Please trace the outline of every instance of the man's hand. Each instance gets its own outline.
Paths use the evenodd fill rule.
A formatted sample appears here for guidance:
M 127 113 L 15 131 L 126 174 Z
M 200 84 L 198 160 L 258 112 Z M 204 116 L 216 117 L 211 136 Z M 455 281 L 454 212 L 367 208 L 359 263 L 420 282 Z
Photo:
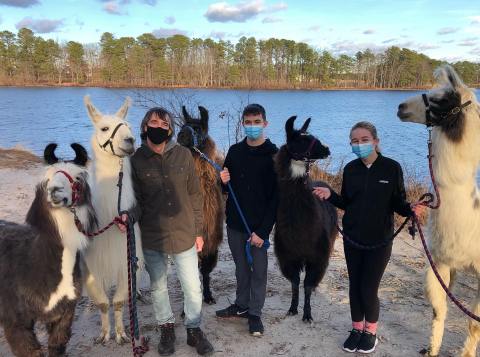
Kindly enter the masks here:
M 228 168 L 224 168 L 220 173 L 220 177 L 223 184 L 227 184 L 230 180 L 230 174 L 228 170 Z
M 202 251 L 203 250 L 204 242 L 203 237 L 199 236 L 197 237 L 196 238 L 195 244 L 196 248 L 196 249 L 198 253 Z
M 125 213 L 124 213 L 119 217 L 121 218 L 121 222 L 116 222 L 117 226 L 122 233 L 125 233 L 127 230 L 128 215 Z
M 313 189 L 313 194 L 314 194 L 318 197 L 323 200 L 327 200 L 330 198 L 331 194 L 331 192 L 329 188 L 323 187 L 317 187 Z
M 256 247 L 260 248 L 263 246 L 264 240 L 259 237 L 256 233 L 252 233 L 252 234 L 249 240 L 251 245 Z

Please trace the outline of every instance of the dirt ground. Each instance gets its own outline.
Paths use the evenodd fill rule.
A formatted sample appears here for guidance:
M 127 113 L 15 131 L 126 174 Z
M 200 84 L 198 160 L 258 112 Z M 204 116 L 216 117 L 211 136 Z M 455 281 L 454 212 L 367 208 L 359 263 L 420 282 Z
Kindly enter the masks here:
M 226 306 L 234 301 L 235 289 L 234 265 L 226 242 L 221 246 L 218 265 L 212 275 L 212 290 L 217 301 L 216 305 L 204 305 L 202 326 L 215 348 L 215 356 L 348 356 L 340 348 L 350 329 L 347 274 L 341 241 L 337 240 L 326 276 L 312 297 L 312 312 L 315 322 L 311 325 L 302 323 L 301 316 L 286 317 L 291 295 L 289 282 L 281 275 L 272 249 L 269 250 L 269 264 L 267 292 L 263 318 L 266 332 L 262 338 L 250 337 L 246 320 L 220 321 L 215 318 L 215 310 Z M 381 341 L 374 355 L 379 357 L 402 356 L 418 356 L 418 352 L 428 344 L 432 314 L 423 292 L 423 279 L 426 261 L 419 240 L 413 241 L 403 232 L 395 242 L 393 255 L 382 282 L 380 291 L 381 313 L 378 333 Z M 22 152 L 18 156 L 12 151 L 0 150 L 0 219 L 22 222 L 33 198 L 35 184 L 40 180 L 43 170 L 37 159 Z M 84 295 L 78 305 L 72 335 L 67 351 L 69 356 L 91 356 L 114 357 L 131 356 L 130 345 L 118 346 L 112 341 L 105 345 L 95 345 L 93 341 L 100 331 L 100 317 L 88 297 Z M 441 356 L 458 356 L 466 334 L 466 319 L 457 308 L 450 304 Z M 169 287 L 171 303 L 176 316 L 177 356 L 192 356 L 197 354 L 192 348 L 186 345 L 186 334 L 180 316 L 183 300 L 179 282 L 175 276 L 175 267 L 171 266 L 169 274 Z M 155 356 L 159 337 L 151 304 L 147 276 L 142 281 L 142 291 L 146 301 L 138 303 L 141 334 L 150 337 L 151 350 L 145 356 Z M 473 276 L 460 274 L 454 291 L 463 301 L 472 302 L 475 293 Z M 12 356 L 0 328 L 0 356 Z M 45 347 L 47 338 L 44 328 L 38 325 L 37 332 L 41 342 Z M 129 321 L 125 312 L 125 322 Z

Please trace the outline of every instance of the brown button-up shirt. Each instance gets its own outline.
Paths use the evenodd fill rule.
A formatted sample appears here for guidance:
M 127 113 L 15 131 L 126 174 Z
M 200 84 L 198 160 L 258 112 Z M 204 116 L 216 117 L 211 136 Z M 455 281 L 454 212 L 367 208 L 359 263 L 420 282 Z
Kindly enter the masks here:
M 142 248 L 159 251 L 169 254 L 176 254 L 188 250 L 194 245 L 196 236 L 202 236 L 202 198 L 198 178 L 195 174 L 193 159 L 190 151 L 170 140 L 166 146 L 164 153 L 160 155 L 154 152 L 144 143 L 131 158 L 132 168 L 132 176 L 136 197 L 138 203 L 134 213 L 134 218 L 139 221 L 142 238 Z

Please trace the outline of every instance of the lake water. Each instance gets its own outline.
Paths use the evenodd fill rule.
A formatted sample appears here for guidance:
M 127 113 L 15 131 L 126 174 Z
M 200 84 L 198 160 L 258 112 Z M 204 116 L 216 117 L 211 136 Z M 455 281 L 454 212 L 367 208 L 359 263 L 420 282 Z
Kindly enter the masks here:
M 397 105 L 407 98 L 421 92 L 413 91 L 276 91 L 210 90 L 179 89 L 174 92 L 170 90 L 147 90 L 90 88 L 0 88 L 0 147 L 11 147 L 19 144 L 40 155 L 48 142 L 58 142 L 60 155 L 70 156 L 69 142 L 78 142 L 85 145 L 89 150 L 92 127 L 83 104 L 83 95 L 90 94 L 94 104 L 104 113 L 117 111 L 127 94 L 133 98 L 134 104 L 129 113 L 128 118 L 138 137 L 139 124 L 146 110 L 140 103 L 139 98 L 146 98 L 160 105 L 176 100 L 179 96 L 189 98 L 192 114 L 197 115 L 195 104 L 201 104 L 210 111 L 210 133 L 221 150 L 227 150 L 230 144 L 235 142 L 234 122 L 220 117 L 220 113 L 227 111 L 234 114 L 246 103 L 260 103 L 266 108 L 269 125 L 266 131 L 267 136 L 279 146 L 285 142 L 284 123 L 292 115 L 297 115 L 298 127 L 307 117 L 312 117 L 310 131 L 319 137 L 322 142 L 330 147 L 332 154 L 332 171 L 342 162 L 347 162 L 355 157 L 350 151 L 348 132 L 356 121 L 365 120 L 373 122 L 377 127 L 381 141 L 381 147 L 384 154 L 398 161 L 409 170 L 413 170 L 423 177 L 428 173 L 426 157 L 427 153 L 427 131 L 423 125 L 403 123 L 396 118 Z

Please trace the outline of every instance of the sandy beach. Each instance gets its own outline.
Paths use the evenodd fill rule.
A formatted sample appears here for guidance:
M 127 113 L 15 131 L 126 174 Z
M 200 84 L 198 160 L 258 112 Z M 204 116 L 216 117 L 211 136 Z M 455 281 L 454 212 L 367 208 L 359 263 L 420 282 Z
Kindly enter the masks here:
M 273 251 L 269 250 L 269 275 L 263 319 L 266 331 L 262 339 L 249 336 L 246 320 L 220 321 L 215 318 L 215 310 L 226 306 L 234 301 L 235 289 L 234 265 L 226 242 L 222 243 L 218 265 L 212 275 L 212 291 L 217 301 L 217 305 L 204 305 L 202 325 L 215 348 L 217 356 L 349 356 L 339 348 L 350 330 L 350 317 L 348 301 L 348 281 L 341 240 L 337 239 L 327 274 L 312 297 L 312 312 L 315 322 L 307 325 L 301 321 L 301 316 L 286 317 L 291 295 L 289 282 L 280 274 Z M 396 240 L 392 257 L 383 279 L 380 291 L 381 314 L 378 333 L 381 341 L 374 355 L 379 357 L 402 356 L 418 356 L 418 351 L 428 345 L 432 312 L 423 294 L 423 277 L 427 262 L 418 239 L 414 241 L 404 232 Z M 9 161 L 3 156 L 0 160 L 0 219 L 22 222 L 33 198 L 35 184 L 41 179 L 43 168 L 35 158 Z M 69 356 L 91 356 L 114 357 L 131 356 L 130 345 L 119 346 L 113 341 L 103 345 L 95 345 L 93 341 L 100 331 L 100 317 L 89 298 L 83 295 L 77 307 L 72 336 L 67 351 Z M 450 303 L 441 356 L 457 356 L 462 347 L 466 332 L 467 320 L 459 310 Z M 169 275 L 170 296 L 172 307 L 176 316 L 177 356 L 195 356 L 195 351 L 186 344 L 186 333 L 180 316 L 183 301 L 180 285 L 174 274 L 175 269 L 172 265 Z M 145 301 L 138 303 L 141 334 L 150 337 L 151 351 L 145 356 L 158 356 L 156 349 L 159 339 L 150 298 L 148 278 L 144 277 L 141 285 Z M 475 295 L 473 276 L 460 273 L 453 292 L 469 305 Z M 0 356 L 5 357 L 12 355 L 0 328 Z M 42 344 L 46 346 L 47 335 L 43 326 L 37 326 L 37 333 Z M 302 297 L 299 308 L 303 307 Z

